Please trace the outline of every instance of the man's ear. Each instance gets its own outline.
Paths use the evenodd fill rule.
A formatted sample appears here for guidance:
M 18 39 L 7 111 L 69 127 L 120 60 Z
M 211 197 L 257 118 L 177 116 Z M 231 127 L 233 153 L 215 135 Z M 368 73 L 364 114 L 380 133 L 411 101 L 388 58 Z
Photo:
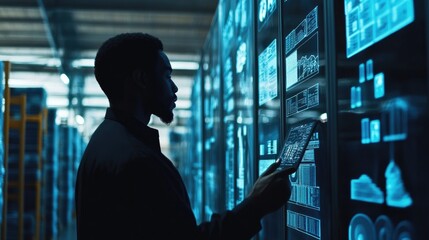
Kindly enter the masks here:
M 132 80 L 134 83 L 135 84 L 143 89 L 147 89 L 148 86 L 147 85 L 148 77 L 144 70 L 139 69 L 135 69 L 132 74 Z

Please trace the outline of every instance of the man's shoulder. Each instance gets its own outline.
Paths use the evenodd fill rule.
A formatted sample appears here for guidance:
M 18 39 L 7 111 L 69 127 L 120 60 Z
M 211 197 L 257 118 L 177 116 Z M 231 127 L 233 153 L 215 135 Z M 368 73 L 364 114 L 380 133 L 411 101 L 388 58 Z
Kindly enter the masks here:
M 122 159 L 133 158 L 156 158 L 156 154 L 153 149 L 152 149 L 143 142 L 138 139 L 129 132 L 125 126 L 118 122 L 113 120 L 105 119 L 99 126 L 94 133 L 91 138 L 87 146 L 87 151 L 92 152 L 97 152 L 98 154 L 103 153 L 104 156 L 114 156 L 118 157 L 122 156 Z

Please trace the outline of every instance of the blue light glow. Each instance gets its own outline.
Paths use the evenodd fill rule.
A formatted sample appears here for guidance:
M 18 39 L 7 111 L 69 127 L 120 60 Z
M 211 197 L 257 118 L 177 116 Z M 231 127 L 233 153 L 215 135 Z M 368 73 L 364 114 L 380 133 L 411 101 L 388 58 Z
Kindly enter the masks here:
M 359 82 L 361 83 L 365 82 L 365 66 L 363 63 L 359 65 Z
M 393 0 L 389 1 L 385 0 L 363 0 L 359 1 L 353 0 L 344 0 L 345 4 L 345 11 L 347 50 L 347 57 L 349 58 L 367 48 L 386 37 L 401 29 L 414 21 L 414 7 L 413 0 Z
M 273 99 L 278 96 L 277 62 L 277 39 L 274 39 L 271 43 L 258 57 L 258 66 L 259 88 L 259 106 L 263 105 Z
M 384 194 L 380 188 L 374 183 L 373 183 L 371 178 L 368 175 L 364 174 L 359 177 L 359 179 L 352 179 L 351 182 L 351 199 L 354 200 L 374 203 L 379 204 L 385 203 L 384 202 Z
M 357 86 L 359 87 L 352 86 L 351 89 L 351 109 L 357 108 L 362 106 L 361 88 L 361 87 Z
M 351 88 L 351 102 L 350 100 L 351 105 L 351 109 L 357 108 L 356 107 L 356 88 L 357 87 L 353 86 Z
M 259 175 L 257 176 L 260 176 L 269 166 L 275 162 L 275 159 L 270 159 L 272 160 L 259 160 L 259 173 L 258 171 Z
M 382 124 L 384 136 L 383 137 L 383 141 L 388 142 L 406 140 L 408 133 L 408 103 L 401 98 L 397 98 L 390 101 L 383 107 L 383 119 Z
M 371 59 L 367 60 L 366 65 L 366 80 L 368 81 L 373 79 L 374 78 L 373 65 L 373 61 L 374 60 Z
M 410 195 L 405 188 L 402 178 L 401 170 L 392 159 L 387 167 L 385 172 L 386 182 L 386 201 L 387 205 L 393 207 L 404 208 L 408 207 L 412 205 L 413 201 Z
M 388 240 L 393 239 L 393 225 L 391 221 L 388 216 L 384 215 L 381 215 L 376 219 L 375 224 L 377 239 L 382 240 Z
M 370 123 L 370 133 L 371 143 L 375 143 L 380 142 L 380 120 L 372 120 Z
M 247 44 L 244 42 L 242 42 L 239 47 L 237 51 L 236 62 L 236 71 L 237 73 L 241 73 L 243 70 L 247 60 Z
M 370 137 L 369 119 L 370 118 L 365 118 L 361 120 L 361 143 L 364 144 L 369 144 L 371 139 L 370 138 Z
M 374 225 L 372 221 L 367 215 L 361 213 L 357 213 L 359 214 L 354 215 L 350 222 L 348 232 L 348 240 L 376 240 L 376 233 Z
M 376 99 L 379 98 L 383 97 L 385 93 L 384 82 L 385 84 L 384 77 L 384 73 L 377 73 L 379 74 L 375 75 L 374 82 L 374 96 Z

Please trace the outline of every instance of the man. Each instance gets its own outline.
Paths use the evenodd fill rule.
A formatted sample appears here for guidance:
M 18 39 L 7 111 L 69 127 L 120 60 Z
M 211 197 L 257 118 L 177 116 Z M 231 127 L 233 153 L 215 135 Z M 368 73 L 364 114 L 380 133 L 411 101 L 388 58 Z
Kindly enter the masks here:
M 249 239 L 261 229 L 260 221 L 263 216 L 281 207 L 290 198 L 290 184 L 287 176 L 288 172 L 276 172 L 279 162 L 273 164 L 256 182 L 250 194 L 240 205 L 222 215 L 214 214 L 210 221 L 197 225 L 190 204 L 185 187 L 177 170 L 161 152 L 157 131 L 147 126 L 152 113 L 168 124 L 173 120 L 173 110 L 175 106 L 177 87 L 171 79 L 172 69 L 160 40 L 150 35 L 141 33 L 127 33 L 118 35 L 106 41 L 99 49 L 95 61 L 95 76 L 100 86 L 108 98 L 110 104 L 104 120 L 91 137 L 80 164 L 76 186 L 77 230 L 79 239 L 184 239 L 188 240 L 201 239 Z

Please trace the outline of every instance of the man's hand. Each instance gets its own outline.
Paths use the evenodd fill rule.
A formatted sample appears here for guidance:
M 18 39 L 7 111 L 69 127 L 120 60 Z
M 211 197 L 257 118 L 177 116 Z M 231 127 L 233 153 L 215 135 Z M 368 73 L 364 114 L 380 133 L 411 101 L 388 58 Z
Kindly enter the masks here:
M 269 213 L 273 212 L 281 207 L 289 200 L 291 193 L 291 185 L 289 180 L 288 175 L 292 173 L 292 169 L 287 169 L 279 171 L 276 171 L 280 164 L 280 159 L 277 159 L 277 161 L 268 167 L 268 169 L 258 178 L 253 187 L 248 197 L 251 202 L 256 215 L 261 218 Z

